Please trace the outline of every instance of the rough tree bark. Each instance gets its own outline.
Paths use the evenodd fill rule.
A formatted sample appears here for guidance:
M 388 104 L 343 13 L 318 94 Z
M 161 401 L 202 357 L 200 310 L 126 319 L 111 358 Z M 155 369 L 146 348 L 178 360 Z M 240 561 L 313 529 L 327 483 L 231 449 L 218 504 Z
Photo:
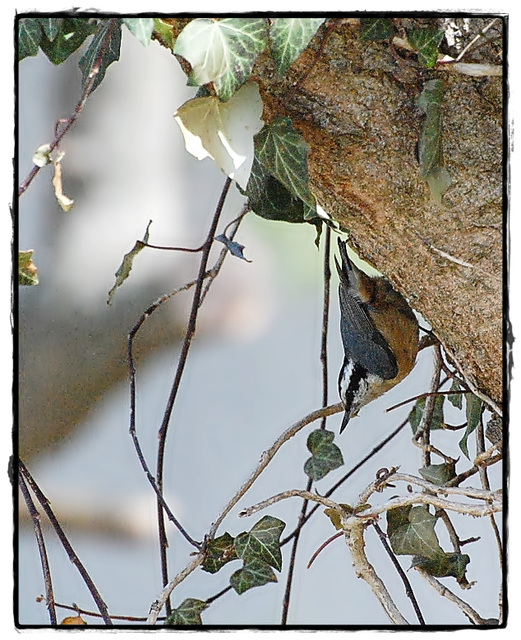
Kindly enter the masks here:
M 288 114 L 309 145 L 310 185 L 319 202 L 349 233 L 351 245 L 395 285 L 428 322 L 469 384 L 499 412 L 502 404 L 503 290 L 503 77 L 470 77 L 446 67 L 426 70 L 398 58 L 396 49 L 387 42 L 364 42 L 359 37 L 359 20 L 338 20 L 321 51 L 321 40 L 327 27 L 323 25 L 309 50 L 302 54 L 285 80 L 276 79 L 267 57 L 259 64 L 257 77 L 265 104 L 265 119 Z M 416 150 L 424 115 L 416 104 L 425 79 L 442 78 L 446 86 L 443 108 L 443 143 L 445 163 L 453 181 L 439 206 L 432 200 L 427 183 L 421 180 Z M 501 32 L 495 31 L 494 50 L 486 46 L 464 61 L 500 64 Z M 485 27 L 491 19 L 472 19 L 473 33 Z

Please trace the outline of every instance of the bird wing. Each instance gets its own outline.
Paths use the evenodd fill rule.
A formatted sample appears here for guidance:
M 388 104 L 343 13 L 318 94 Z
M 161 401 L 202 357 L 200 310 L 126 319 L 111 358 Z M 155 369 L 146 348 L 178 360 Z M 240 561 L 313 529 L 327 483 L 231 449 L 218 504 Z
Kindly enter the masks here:
M 399 373 L 396 359 L 387 342 L 374 325 L 368 314 L 367 304 L 362 302 L 351 293 L 348 276 L 339 269 L 341 275 L 339 289 L 339 295 L 341 315 L 340 329 L 344 348 L 347 357 L 360 364 L 369 372 L 379 376 L 384 379 L 392 379 Z

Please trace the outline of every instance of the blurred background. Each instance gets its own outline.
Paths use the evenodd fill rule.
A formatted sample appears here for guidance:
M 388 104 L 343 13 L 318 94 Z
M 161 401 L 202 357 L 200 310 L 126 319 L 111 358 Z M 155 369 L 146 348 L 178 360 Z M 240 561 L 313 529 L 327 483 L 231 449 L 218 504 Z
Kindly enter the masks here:
M 129 434 L 129 391 L 126 357 L 127 334 L 151 302 L 196 277 L 199 255 L 144 249 L 135 260 L 131 276 L 108 307 L 106 300 L 122 257 L 143 235 L 150 219 L 150 243 L 194 247 L 203 242 L 225 179 L 210 160 L 199 162 L 186 153 L 173 113 L 194 94 L 174 57 L 155 42 L 145 49 L 124 27 L 120 61 L 110 66 L 104 81 L 89 99 L 73 130 L 62 141 L 65 193 L 76 202 L 71 212 L 63 213 L 53 195 L 51 167 L 44 167 L 20 200 L 17 220 L 20 249 L 33 249 L 41 284 L 19 289 L 19 411 L 18 434 L 20 454 L 49 500 L 112 614 L 145 616 L 161 590 L 155 498 L 137 460 Z M 250 263 L 229 256 L 203 307 L 170 427 L 166 453 L 165 496 L 190 535 L 200 541 L 225 504 L 254 469 L 262 453 L 289 425 L 321 405 L 320 337 L 322 316 L 322 253 L 315 248 L 312 226 L 269 222 L 248 213 L 236 237 Z M 289 621 L 303 625 L 386 624 L 387 619 L 366 584 L 356 578 L 342 540 L 327 548 L 308 571 L 305 567 L 312 554 L 335 530 L 319 510 L 301 535 Z M 173 378 L 192 295 L 189 291 L 170 300 L 147 321 L 137 339 L 137 432 L 150 466 L 154 471 L 158 430 Z M 41 53 L 18 66 L 19 177 L 22 181 L 31 170 L 34 150 L 53 139 L 56 119 L 70 117 L 81 94 L 79 53 L 57 68 Z M 431 356 L 428 350 L 420 354 L 416 368 L 406 382 L 363 410 L 338 440 L 346 465 L 316 484 L 322 494 L 403 420 L 411 406 L 385 414 L 386 407 L 429 389 Z M 248 529 L 266 513 L 238 520 L 237 511 L 285 489 L 305 487 L 306 437 L 318 424 L 309 426 L 285 446 L 221 528 L 233 535 Z M 287 544 L 280 581 L 237 596 L 233 591 L 214 602 L 202 616 L 205 624 L 279 625 L 289 549 Z M 20 624 L 48 625 L 43 579 L 34 533 L 20 500 L 17 591 Z M 380 468 L 401 464 L 404 472 L 416 473 L 422 459 L 408 427 L 332 496 L 340 502 L 352 503 Z M 478 585 L 461 595 L 485 617 L 497 616 L 497 595 L 501 581 L 491 528 L 482 526 L 480 561 L 471 563 L 467 576 Z M 85 586 L 52 532 L 45 528 L 56 602 L 96 610 Z M 197 570 L 172 594 L 174 608 L 186 597 L 205 599 L 223 589 L 240 563 L 231 563 L 214 576 Z M 414 572 L 408 573 L 428 623 L 467 624 L 460 611 L 432 592 Z M 368 551 L 409 620 L 415 620 L 398 578 L 373 533 L 367 533 Z M 342 359 L 334 274 L 330 328 L 330 403 L 337 402 L 336 379 Z M 169 525 L 171 577 L 187 564 L 191 549 Z M 266 512 L 288 522 L 282 537 L 292 532 L 301 504 L 296 500 L 277 504 Z M 242 198 L 232 186 L 219 232 L 240 212 Z M 436 441 L 443 450 L 458 457 L 457 438 L 445 432 Z M 476 534 L 476 520 L 460 519 L 458 530 L 462 539 Z M 338 432 L 340 415 L 330 418 L 328 429 Z M 491 472 L 493 488 L 499 485 L 499 469 Z M 454 580 L 446 580 L 448 588 L 460 592 Z M 218 255 L 220 245 L 212 251 L 210 266 Z M 70 613 L 58 609 L 59 620 Z

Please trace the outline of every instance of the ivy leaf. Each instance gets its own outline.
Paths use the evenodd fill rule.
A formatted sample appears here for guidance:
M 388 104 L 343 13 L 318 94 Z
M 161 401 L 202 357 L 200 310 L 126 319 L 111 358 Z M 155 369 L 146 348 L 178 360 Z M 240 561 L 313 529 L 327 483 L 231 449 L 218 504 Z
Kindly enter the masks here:
M 95 33 L 98 27 L 96 23 L 92 23 L 83 18 L 67 18 L 59 20 L 59 30 L 55 33 L 56 24 L 49 25 L 51 19 L 45 20 L 46 25 L 41 24 L 46 34 L 41 38 L 40 47 L 50 61 L 55 65 L 61 64 L 82 45 L 86 38 Z M 47 36 L 49 30 L 54 36 L 52 39 Z
M 155 22 L 154 18 L 123 18 L 123 22 L 134 36 L 145 46 L 149 45 L 155 26 Z
M 165 45 L 173 51 L 175 41 L 173 27 L 159 18 L 154 18 L 154 31 L 156 35 L 159 39 L 161 43 Z
M 316 210 L 316 201 L 309 189 L 308 160 L 309 147 L 300 134 L 294 129 L 290 118 L 285 117 L 275 119 L 255 136 L 255 154 L 258 160 L 267 170 L 273 176 L 289 190 L 292 195 L 301 199 L 314 213 Z M 304 215 L 311 218 L 312 214 Z
M 38 18 L 39 22 L 47 39 L 52 42 L 60 32 L 62 24 L 64 20 L 63 18 Z
M 112 18 L 100 21 L 96 32 L 86 52 L 80 60 L 79 65 L 82 72 L 82 87 L 85 90 L 92 73 L 98 73 L 90 90 L 91 94 L 99 85 L 102 81 L 109 65 L 119 59 L 121 43 L 121 20 Z
M 277 578 L 272 568 L 267 564 L 259 560 L 253 560 L 244 564 L 244 567 L 235 572 L 230 578 L 230 584 L 239 595 L 252 588 L 260 586 L 270 582 L 277 582 Z
M 129 277 L 133 264 L 134 259 L 143 248 L 148 241 L 149 237 L 149 228 L 152 222 L 151 219 L 148 224 L 142 241 L 137 240 L 131 251 L 124 255 L 122 262 L 115 274 L 116 280 L 114 285 L 108 294 L 107 304 L 111 305 L 116 289 L 122 285 L 125 280 Z
M 233 94 L 249 77 L 254 64 L 258 56 L 267 46 L 267 20 L 263 18 L 227 18 L 219 20 L 211 18 L 199 18 L 193 20 L 186 26 L 178 37 L 174 49 L 174 53 L 186 59 L 192 67 L 188 82 L 193 85 L 204 85 L 213 82 L 217 95 L 223 100 L 228 100 Z
M 440 205 L 442 196 L 452 182 L 449 174 L 443 165 L 442 140 L 442 105 L 444 94 L 444 84 L 442 80 L 435 79 L 425 83 L 423 90 L 418 100 L 418 105 L 426 115 L 419 142 L 420 177 L 428 182 L 432 196 L 436 203 Z
M 35 285 L 39 284 L 38 271 L 32 259 L 35 250 L 18 251 L 18 281 L 19 285 Z
M 470 459 L 468 448 L 468 438 L 478 425 L 480 421 L 483 408 L 483 403 L 478 397 L 472 394 L 467 394 L 466 401 L 466 412 L 467 426 L 464 434 L 459 443 L 459 447 L 466 457 Z
M 318 481 L 331 471 L 339 467 L 344 463 L 341 451 L 333 442 L 335 435 L 332 431 L 318 429 L 310 433 L 307 440 L 307 447 L 313 455 L 306 462 L 304 466 L 305 473 L 314 481 Z
M 375 41 L 388 40 L 395 31 L 395 28 L 392 19 L 386 18 L 361 18 L 361 24 L 360 39 L 367 41 Z
M 434 559 L 443 551 L 440 546 L 434 528 L 437 520 L 435 516 L 431 515 L 426 506 L 409 506 L 392 509 L 387 512 L 387 532 L 391 546 L 396 555 L 420 555 L 426 558 Z
M 306 212 L 309 208 L 301 199 L 296 197 L 283 185 L 254 157 L 250 177 L 246 189 L 242 193 L 248 197 L 250 207 L 258 216 L 271 220 L 277 220 L 295 223 L 302 223 L 307 221 L 305 218 Z
M 18 21 L 18 61 L 20 61 L 27 57 L 35 56 L 38 54 L 40 42 L 43 36 L 42 29 L 39 20 L 36 18 L 25 18 Z
M 428 558 L 420 556 L 414 556 L 412 560 L 411 566 L 421 567 L 425 572 L 434 577 L 453 577 L 459 580 L 465 579 L 466 567 L 470 561 L 470 557 L 466 554 L 441 552 L 435 558 Z
M 444 415 L 443 409 L 445 400 L 445 396 L 437 396 L 435 403 L 430 429 L 433 430 L 443 429 Z M 418 428 L 425 409 L 426 398 L 419 398 L 416 402 L 408 417 L 414 435 Z
M 428 27 L 424 28 L 413 29 L 408 35 L 409 42 L 418 53 L 418 59 L 420 63 L 427 68 L 431 68 L 436 65 L 438 54 L 438 50 L 445 33 L 444 31 Z
M 280 75 L 284 74 L 292 63 L 308 45 L 325 19 L 321 18 L 274 18 L 270 27 L 270 46 L 271 52 L 277 64 L 277 69 Z
M 173 609 L 171 614 L 165 622 L 165 625 L 202 625 L 201 613 L 208 607 L 207 603 L 198 599 L 188 598 L 183 601 L 177 609 Z
M 452 405 L 460 410 L 462 407 L 462 402 L 463 396 L 462 389 L 461 385 L 456 381 L 458 380 L 453 379 L 450 390 L 453 394 L 447 396 Z
M 218 572 L 225 564 L 238 558 L 234 545 L 234 538 L 227 532 L 211 541 L 208 545 L 205 558 L 202 565 L 202 569 L 212 574 Z
M 238 183 L 242 188 L 246 188 L 250 174 L 254 155 L 254 135 L 261 130 L 263 123 L 261 119 L 262 111 L 262 102 L 257 84 L 250 81 L 240 88 L 228 102 L 224 103 L 214 96 L 193 98 L 185 103 L 174 115 L 175 119 L 182 131 L 187 151 L 200 160 L 206 157 L 211 157 L 223 172 Z
M 455 477 L 455 462 L 447 462 L 440 464 L 427 466 L 420 469 L 419 470 L 420 475 L 425 479 L 435 484 L 442 486 Z
M 280 537 L 285 526 L 284 522 L 271 516 L 265 516 L 257 523 L 252 528 L 249 532 L 244 532 L 238 535 L 235 540 L 235 548 L 238 556 L 244 560 L 245 564 L 260 561 L 275 568 L 280 571 L 282 567 L 282 557 L 280 549 Z

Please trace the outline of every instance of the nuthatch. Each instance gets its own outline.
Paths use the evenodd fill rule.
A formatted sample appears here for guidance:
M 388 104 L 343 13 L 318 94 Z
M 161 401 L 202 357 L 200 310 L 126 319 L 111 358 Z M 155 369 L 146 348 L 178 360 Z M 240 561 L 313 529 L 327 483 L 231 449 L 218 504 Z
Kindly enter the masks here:
M 356 416 L 361 408 L 399 383 L 412 371 L 418 350 L 419 332 L 417 320 L 404 297 L 392 288 L 391 284 L 382 277 L 370 277 L 359 269 L 349 260 L 345 243 L 338 238 L 338 243 L 342 264 L 335 260 L 339 275 L 340 329 L 345 355 L 338 382 L 339 392 L 345 410 L 340 433 L 345 429 L 350 418 Z

